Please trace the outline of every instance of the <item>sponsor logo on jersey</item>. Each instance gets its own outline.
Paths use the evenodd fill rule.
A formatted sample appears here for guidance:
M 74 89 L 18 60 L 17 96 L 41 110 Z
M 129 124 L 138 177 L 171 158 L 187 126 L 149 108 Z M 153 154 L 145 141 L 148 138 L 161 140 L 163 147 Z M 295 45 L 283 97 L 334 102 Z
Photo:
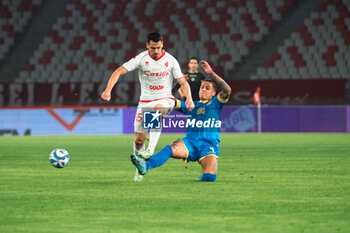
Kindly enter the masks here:
M 149 66 L 149 62 L 147 60 L 145 63 L 146 66 Z
M 144 73 L 146 76 L 153 77 L 161 77 L 168 76 L 169 73 L 167 71 L 157 72 L 153 72 L 155 73 L 148 71 L 144 71 Z
M 169 61 L 165 62 L 165 66 L 168 67 L 168 62 Z
M 205 114 L 205 108 L 204 107 L 200 107 L 199 109 L 198 107 L 197 114 L 197 115 L 201 114 Z
M 161 90 L 165 87 L 162 85 L 154 86 L 150 85 L 149 88 L 152 90 Z

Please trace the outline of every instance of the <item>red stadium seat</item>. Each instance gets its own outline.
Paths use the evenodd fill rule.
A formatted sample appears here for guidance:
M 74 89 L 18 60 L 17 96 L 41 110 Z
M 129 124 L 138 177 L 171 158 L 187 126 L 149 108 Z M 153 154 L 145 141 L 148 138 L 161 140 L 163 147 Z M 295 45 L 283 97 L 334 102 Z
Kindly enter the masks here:
M 66 67 L 66 69 L 70 71 L 74 71 L 77 70 L 78 66 L 77 64 L 74 64 L 70 63 L 72 64 L 67 64 Z
M 109 65 L 108 63 L 108 68 L 109 70 L 113 70 L 113 71 L 117 69 L 119 66 L 119 64 L 117 63 L 110 63 Z
M 31 64 L 27 64 L 24 69 L 25 71 L 30 72 L 34 71 L 35 69 L 35 65 Z

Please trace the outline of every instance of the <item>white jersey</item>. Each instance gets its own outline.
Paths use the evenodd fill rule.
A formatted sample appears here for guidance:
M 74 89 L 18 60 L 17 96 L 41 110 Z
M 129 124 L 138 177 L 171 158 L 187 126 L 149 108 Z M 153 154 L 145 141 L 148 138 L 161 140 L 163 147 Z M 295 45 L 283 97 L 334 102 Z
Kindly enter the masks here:
M 154 100 L 156 99 L 173 97 L 172 94 L 173 80 L 183 77 L 183 75 L 178 62 L 173 56 L 168 53 L 164 51 L 162 55 L 156 60 L 151 57 L 148 50 L 141 53 L 127 62 L 122 65 L 126 70 L 131 71 L 138 69 L 139 71 L 139 79 L 141 86 L 141 93 L 140 100 Z

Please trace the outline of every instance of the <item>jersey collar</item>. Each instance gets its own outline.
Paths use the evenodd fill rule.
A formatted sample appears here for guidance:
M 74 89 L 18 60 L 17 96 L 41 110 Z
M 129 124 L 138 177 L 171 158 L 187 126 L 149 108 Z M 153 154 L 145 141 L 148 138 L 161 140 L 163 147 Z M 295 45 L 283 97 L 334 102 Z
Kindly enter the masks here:
M 201 100 L 198 102 L 205 103 L 206 103 L 210 100 Z
M 149 51 L 148 52 L 148 56 L 149 54 L 150 58 L 156 61 L 160 60 L 165 54 L 165 50 L 163 50 L 163 54 L 157 59 L 152 58 Z

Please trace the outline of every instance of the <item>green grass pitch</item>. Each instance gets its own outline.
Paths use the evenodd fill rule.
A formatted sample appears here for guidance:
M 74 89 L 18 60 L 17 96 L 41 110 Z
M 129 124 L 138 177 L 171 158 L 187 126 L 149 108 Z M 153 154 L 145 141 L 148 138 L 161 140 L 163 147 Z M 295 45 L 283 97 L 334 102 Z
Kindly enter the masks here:
M 103 136 L 28 136 L 0 137 L 0 232 L 153 232 L 316 232 L 350 232 L 350 134 L 223 134 L 222 139 L 217 183 L 203 183 L 195 181 L 202 171 L 197 163 L 184 164 L 181 160 L 170 159 L 164 166 L 153 170 L 145 176 L 142 183 L 132 182 L 135 170 L 131 163 L 129 156 L 132 147 L 133 135 Z M 63 169 L 56 169 L 49 164 L 49 154 L 55 147 L 68 149 L 71 159 L 69 165 Z M 183 135 L 162 135 L 157 147 L 157 151 L 176 139 Z

